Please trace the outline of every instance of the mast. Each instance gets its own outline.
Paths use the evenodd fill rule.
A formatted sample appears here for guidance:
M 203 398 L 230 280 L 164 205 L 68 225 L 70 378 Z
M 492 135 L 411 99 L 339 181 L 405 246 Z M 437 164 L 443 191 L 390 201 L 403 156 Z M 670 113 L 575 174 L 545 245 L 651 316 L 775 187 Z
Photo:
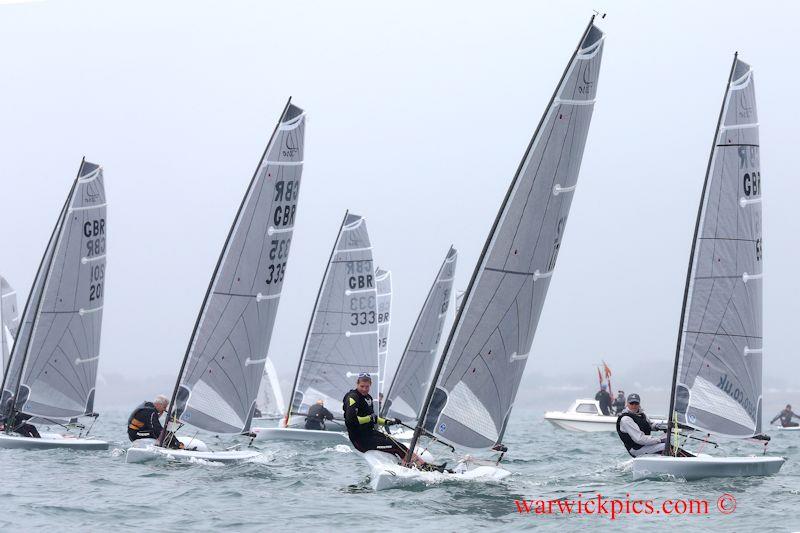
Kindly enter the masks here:
M 693 267 L 699 232 L 706 200 L 706 194 L 720 130 L 724 115 L 731 82 L 739 52 L 735 52 L 728 79 L 726 84 L 721 106 L 709 157 L 701 195 L 690 253 L 681 313 L 672 380 L 669 408 L 667 412 L 667 434 L 668 444 L 665 448 L 663 454 L 669 455 L 671 444 L 670 438 L 673 428 L 673 416 L 678 370 L 683 339 L 683 331 Z
M 397 366 L 398 372 L 402 367 L 403 362 L 407 356 L 414 333 L 417 329 L 418 325 L 432 295 L 435 287 L 440 277 L 450 255 L 453 250 L 453 245 L 451 244 L 446 256 L 439 269 L 436 276 L 417 317 L 403 352 Z M 396 372 L 384 397 L 386 401 L 381 404 L 380 414 L 383 418 L 387 413 L 387 401 L 391 398 L 391 394 L 398 376 Z
M 418 421 L 403 464 L 408 465 L 413 456 L 416 444 L 423 431 L 425 419 L 438 381 L 457 328 L 460 323 L 464 310 L 469 302 L 472 290 L 479 274 L 502 217 L 511 198 L 512 193 L 516 186 L 525 163 L 531 151 L 552 106 L 580 48 L 592 27 L 595 16 L 593 14 L 569 60 L 527 147 L 494 221 L 464 295 L 463 304 L 457 309 L 455 320 L 452 326 L 429 387 L 427 395 L 420 412 Z
M 291 104 L 291 97 L 289 97 L 261 157 L 231 225 L 214 270 L 199 312 L 178 374 L 172 396 L 168 407 L 166 421 L 157 442 L 158 447 L 162 445 L 170 421 L 175 415 L 175 405 L 181 381 L 183 377 L 190 353 L 195 341 L 199 326 L 207 305 L 224 257 L 240 217 L 257 177 L 263 161 L 273 143 L 277 131 Z
M 341 236 L 342 231 L 350 210 L 346 210 L 335 241 L 321 281 L 320 286 L 315 301 L 314 307 L 311 314 L 306 334 L 301 352 L 295 377 L 292 387 L 290 391 L 290 396 L 284 421 L 284 427 L 288 427 L 289 420 L 292 414 L 292 408 L 294 401 L 295 390 L 301 372 L 307 345 L 314 319 L 319 303 L 320 298 L 323 291 L 330 267 L 331 262 L 338 246 Z
M 47 251 L 52 243 L 54 244 L 45 271 L 45 277 L 42 283 L 42 289 L 36 302 L 35 310 L 31 324 L 31 331 L 22 356 L 19 375 L 17 382 L 13 387 L 13 401 L 7 417 L 9 420 L 15 415 L 18 396 L 33 335 L 38 319 L 41 302 L 45 294 L 45 289 L 50 276 L 57 246 L 62 232 L 64 220 L 78 182 L 85 160 L 83 156 L 77 173 L 66 199 L 56 224 L 51 234 L 50 240 L 41 261 L 30 292 L 26 301 L 21 320 L 24 321 L 37 281 L 47 258 Z M 16 350 L 12 348 L 12 353 L 9 360 L 0 390 L 1 398 Z M 11 429 L 10 425 L 6 423 L 6 432 L 10 433 Z M 19 330 L 23 328 L 21 322 Z M 13 348 L 17 347 L 16 341 Z M 5 406 L 0 406 L 1 410 Z

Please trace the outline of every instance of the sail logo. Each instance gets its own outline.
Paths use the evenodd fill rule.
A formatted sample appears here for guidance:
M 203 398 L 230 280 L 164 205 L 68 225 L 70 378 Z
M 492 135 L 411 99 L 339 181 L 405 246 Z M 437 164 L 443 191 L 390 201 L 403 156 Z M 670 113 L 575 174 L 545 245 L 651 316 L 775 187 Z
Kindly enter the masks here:
M 292 158 L 297 154 L 299 150 L 293 135 L 287 135 L 285 139 L 285 148 L 281 152 L 281 156 L 286 157 Z
M 741 99 L 738 104 L 738 117 L 740 118 L 747 119 L 751 118 L 753 110 L 753 104 L 748 105 L 748 103 L 743 99 Z
M 448 426 L 444 423 L 441 423 L 439 426 L 439 433 L 443 433 L 446 431 L 447 427 Z
M 583 84 L 577 86 L 579 94 L 587 96 L 591 94 L 595 83 L 591 80 L 590 62 L 583 71 L 582 78 Z
M 756 415 L 755 411 L 755 407 L 750 399 L 745 396 L 744 392 L 737 387 L 734 387 L 733 383 L 729 381 L 726 373 L 725 375 L 720 377 L 717 387 L 724 392 L 742 406 L 751 418 L 755 419 Z

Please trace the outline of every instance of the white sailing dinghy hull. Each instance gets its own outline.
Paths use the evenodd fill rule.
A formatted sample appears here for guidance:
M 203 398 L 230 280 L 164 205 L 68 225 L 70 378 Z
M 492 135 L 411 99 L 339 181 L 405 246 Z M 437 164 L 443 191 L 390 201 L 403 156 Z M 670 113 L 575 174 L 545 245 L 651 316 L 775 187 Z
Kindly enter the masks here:
M 97 450 L 107 450 L 109 446 L 108 442 L 97 439 L 87 438 L 81 438 L 54 433 L 42 433 L 40 438 L 34 438 L 17 435 L 0 434 L 0 449 L 28 449 L 33 450 L 56 449 L 69 449 L 82 451 Z
M 295 428 L 251 428 L 256 435 L 255 441 L 278 441 L 282 440 L 295 441 L 334 442 L 349 444 L 349 438 L 345 433 L 336 431 L 316 430 L 310 430 Z
M 155 446 L 155 439 L 142 439 L 135 441 L 126 453 L 126 463 L 140 463 L 162 459 L 186 462 L 192 462 L 205 461 L 219 463 L 236 463 L 254 459 L 262 454 L 254 450 L 235 450 L 213 451 L 202 441 L 188 437 L 179 436 L 178 439 L 186 446 L 197 449 L 191 450 L 169 449 Z
M 785 462 L 785 458 L 764 456 L 738 457 L 716 457 L 705 455 L 694 457 L 647 456 L 632 459 L 633 480 L 650 479 L 673 479 L 694 480 L 715 477 L 733 477 L 766 476 L 776 474 Z
M 795 426 L 793 427 L 779 427 L 775 428 L 776 430 L 781 431 L 800 431 L 800 426 Z
M 575 413 L 557 412 L 545 412 L 545 419 L 555 426 L 566 430 L 578 432 L 615 432 L 617 417 L 613 416 L 595 415 L 584 415 Z
M 461 463 L 456 467 L 457 473 L 421 471 L 415 468 L 410 468 L 400 465 L 397 457 L 383 452 L 375 451 L 368 451 L 362 455 L 371 468 L 370 481 L 371 487 L 376 491 L 419 485 L 427 485 L 444 482 L 457 482 L 461 481 L 478 482 L 497 482 L 510 476 L 511 472 L 498 466 L 480 465 L 476 466 L 462 465 L 466 468 L 461 469 Z

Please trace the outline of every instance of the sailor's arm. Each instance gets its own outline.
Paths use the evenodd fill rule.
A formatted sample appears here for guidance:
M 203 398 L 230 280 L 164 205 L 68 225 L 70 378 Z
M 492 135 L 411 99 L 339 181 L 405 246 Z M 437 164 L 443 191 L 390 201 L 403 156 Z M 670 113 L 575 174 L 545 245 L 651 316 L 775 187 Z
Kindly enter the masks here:
M 150 418 L 150 425 L 152 429 L 153 434 L 157 435 L 161 434 L 163 429 L 159 419 L 159 415 L 157 411 L 152 411 Z
M 334 418 L 333 414 L 330 411 L 323 407 L 321 415 L 326 420 L 333 420 Z
M 657 444 L 661 442 L 660 438 L 651 435 L 647 435 L 642 432 L 634 420 L 630 417 L 626 416 L 620 421 L 620 428 L 623 432 L 627 433 L 636 444 L 643 445 Z
M 770 421 L 770 424 L 774 423 L 774 422 L 780 418 L 782 413 L 780 413 Z

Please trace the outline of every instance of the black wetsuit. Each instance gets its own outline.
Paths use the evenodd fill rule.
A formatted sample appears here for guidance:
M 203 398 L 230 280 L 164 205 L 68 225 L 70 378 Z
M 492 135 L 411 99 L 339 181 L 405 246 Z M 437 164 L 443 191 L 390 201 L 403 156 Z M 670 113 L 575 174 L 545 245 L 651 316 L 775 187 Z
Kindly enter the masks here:
M 155 439 L 159 438 L 163 428 L 159 419 L 159 414 L 152 402 L 144 402 L 133 411 L 128 420 L 128 436 L 131 441 L 148 438 Z
M 609 416 L 611 413 L 611 397 L 609 393 L 605 390 L 601 390 L 596 394 L 595 398 L 599 403 L 603 415 Z
M 334 418 L 333 414 L 322 405 L 318 404 L 313 404 L 308 409 L 305 425 L 305 429 L 312 430 L 325 430 L 325 420 L 333 420 Z
M 142 439 L 158 439 L 162 433 L 163 427 L 159 420 L 159 414 L 152 402 L 144 402 L 133 411 L 128 420 L 128 436 L 131 441 Z M 183 447 L 182 443 L 171 433 L 167 431 L 163 443 L 164 447 L 175 449 L 179 449 Z
M 799 418 L 800 420 L 800 415 L 795 414 L 792 410 L 788 409 L 784 409 L 774 418 L 769 422 L 772 423 L 779 419 L 780 419 L 782 427 L 796 427 L 800 424 L 791 420 L 794 418 Z
M 32 418 L 32 416 L 17 411 L 12 417 L 8 417 L 5 413 L 10 413 L 14 411 L 14 398 L 10 397 L 6 402 L 3 411 L 4 414 L 2 418 L 3 424 L 13 424 L 11 431 L 25 437 L 36 438 L 42 438 L 35 426 L 26 422 Z
M 354 447 L 361 452 L 365 452 L 369 450 L 376 450 L 392 454 L 403 460 L 409 450 L 385 434 L 376 430 L 376 425 L 386 425 L 387 421 L 379 416 L 374 419 L 373 398 L 369 395 L 361 395 L 357 390 L 353 389 L 346 394 L 343 400 L 343 410 L 349 438 Z

